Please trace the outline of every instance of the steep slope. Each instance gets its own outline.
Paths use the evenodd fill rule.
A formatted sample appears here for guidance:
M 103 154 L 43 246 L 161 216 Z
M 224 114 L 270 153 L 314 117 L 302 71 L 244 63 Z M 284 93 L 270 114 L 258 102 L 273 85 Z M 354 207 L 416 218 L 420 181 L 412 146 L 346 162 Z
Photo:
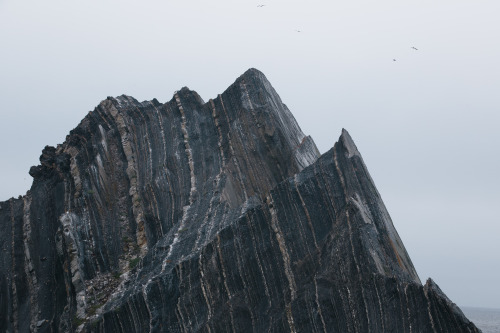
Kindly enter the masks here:
M 474 332 L 478 331 L 445 296 L 431 280 L 422 285 L 355 145 L 346 130 L 332 149 L 320 157 L 313 140 L 303 134 L 291 114 L 262 73 L 251 68 L 221 95 L 205 103 L 195 92 L 183 87 L 169 102 L 162 104 L 155 100 L 141 103 L 128 96 L 106 99 L 73 130 L 61 146 L 45 148 L 40 159 L 41 165 L 31 168 L 33 186 L 26 196 L 0 203 L 1 240 L 3 247 L 0 262 L 0 329 L 11 331 L 168 332 L 270 331 L 277 332 Z

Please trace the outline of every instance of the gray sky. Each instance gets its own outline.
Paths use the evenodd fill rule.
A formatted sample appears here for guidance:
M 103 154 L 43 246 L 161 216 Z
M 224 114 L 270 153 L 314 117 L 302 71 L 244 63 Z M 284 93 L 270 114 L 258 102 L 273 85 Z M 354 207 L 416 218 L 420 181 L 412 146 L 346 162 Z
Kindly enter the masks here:
M 61 143 L 72 128 L 104 98 L 125 93 L 141 100 L 157 98 L 162 102 L 170 100 L 174 91 L 185 85 L 196 91 L 206 100 L 220 93 L 248 68 L 254 67 L 264 72 L 296 118 L 305 133 L 312 135 L 322 153 L 331 148 L 344 127 L 348 130 L 359 148 L 421 278 L 432 277 L 455 303 L 463 306 L 500 307 L 500 220 L 498 210 L 500 199 L 500 42 L 500 2 L 496 0 L 425 0 L 413 1 L 389 0 L 309 1 L 277 0 L 151 1 L 106 0 L 68 1 L 0 0 L 0 200 L 26 193 L 31 183 L 29 167 L 37 164 L 43 146 Z

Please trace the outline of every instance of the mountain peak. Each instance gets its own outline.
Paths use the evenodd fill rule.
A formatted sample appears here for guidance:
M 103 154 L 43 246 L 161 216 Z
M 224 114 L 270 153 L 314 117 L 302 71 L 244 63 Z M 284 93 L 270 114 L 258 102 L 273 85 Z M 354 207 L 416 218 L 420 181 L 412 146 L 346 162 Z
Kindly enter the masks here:
M 185 86 L 180 89 L 180 90 L 175 92 L 173 98 L 174 100 L 176 95 L 177 96 L 181 99 L 186 100 L 191 100 L 200 105 L 206 104 L 205 103 L 201 97 L 196 91 L 192 90 Z
M 244 72 L 239 78 L 244 78 L 242 79 L 249 78 L 254 78 L 265 79 L 267 82 L 267 79 L 263 73 L 257 69 L 255 68 L 250 68 Z
M 340 139 L 344 146 L 347 150 L 349 157 L 356 156 L 354 155 L 360 156 L 360 154 L 356 146 L 349 133 L 346 129 L 342 128 L 342 133 Z
M 22 198 L 0 203 L 0 243 L 4 247 L 0 254 L 0 331 L 119 332 L 233 332 L 237 331 L 344 332 L 479 332 L 431 281 L 423 287 L 356 146 L 348 132 L 343 129 L 339 140 L 330 151 L 320 156 L 312 138 L 305 135 L 264 74 L 253 68 L 246 71 L 223 93 L 205 103 L 197 93 L 185 87 L 175 93 L 171 100 L 163 104 L 155 100 L 140 102 L 129 96 L 109 97 L 86 116 L 60 146 L 44 148 L 39 165 L 30 169 L 34 181 L 30 191 Z
M 260 71 L 254 68 L 250 68 L 241 75 L 236 79 L 232 86 L 241 87 L 245 86 L 253 91 L 258 91 L 263 90 L 268 91 L 268 93 L 274 94 L 276 93 L 272 87 L 270 83 L 264 74 Z

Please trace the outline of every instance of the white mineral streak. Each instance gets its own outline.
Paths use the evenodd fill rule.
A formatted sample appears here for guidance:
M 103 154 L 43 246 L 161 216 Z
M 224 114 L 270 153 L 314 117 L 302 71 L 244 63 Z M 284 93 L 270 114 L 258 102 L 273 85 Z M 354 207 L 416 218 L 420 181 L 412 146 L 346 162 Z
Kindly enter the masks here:
M 216 222 L 218 218 L 217 212 L 219 211 L 215 210 L 214 214 L 211 216 L 206 233 L 205 240 L 205 244 L 207 244 L 212 238 L 211 236 L 213 231 L 215 227 L 219 227 Z M 222 223 L 219 225 L 221 226 L 225 225 L 223 223 L 227 217 L 228 216 L 224 216 L 224 211 L 222 217 Z
M 200 250 L 199 256 L 198 263 L 200 274 L 200 284 L 201 288 L 205 301 L 207 305 L 208 313 L 207 321 L 211 321 L 210 320 L 212 316 L 212 310 L 210 302 L 210 298 L 208 295 L 209 289 L 208 291 L 209 285 L 205 286 L 204 279 L 204 275 L 202 259 L 202 253 Z
M 352 228 L 350 222 L 349 216 L 349 212 L 346 210 L 345 214 L 347 219 L 349 234 L 350 242 L 353 259 L 356 265 L 357 270 L 358 274 L 360 271 L 359 267 L 354 250 L 354 248 L 352 238 Z M 338 174 L 340 179 L 344 194 L 344 195 L 347 199 L 347 190 L 345 184 L 344 178 L 339 166 L 336 153 L 334 149 L 334 161 L 336 168 Z
M 195 243 L 192 250 L 199 250 L 199 244 L 201 240 L 202 236 L 202 232 L 205 228 L 210 218 L 208 229 L 205 233 L 205 243 L 210 239 L 211 232 L 213 228 L 216 221 L 215 218 L 216 210 L 214 215 L 211 215 L 215 200 L 216 201 L 220 201 L 216 195 L 212 195 L 210 200 L 209 207 L 200 226 L 198 227 L 197 236 Z M 215 178 L 215 182 L 214 191 L 218 191 L 221 177 L 222 170 Z
M 85 231 L 85 237 L 87 241 L 87 250 L 89 254 L 94 253 L 97 246 L 96 241 L 96 239 L 102 239 L 102 235 L 100 234 L 99 233 L 100 228 L 96 228 L 98 235 L 98 237 L 94 237 L 94 236 L 91 225 L 91 218 L 89 214 L 88 208 L 85 207 L 82 212 L 82 216 L 80 218 L 81 225 L 84 227 Z M 104 261 L 104 257 L 101 251 L 100 254 Z
M 218 145 L 220 153 L 221 161 L 221 166 L 222 164 L 221 171 L 221 173 L 226 164 L 226 161 L 223 148 L 222 139 L 223 141 L 222 135 L 222 131 L 218 120 L 219 116 L 215 107 L 215 105 L 212 99 L 210 99 L 210 103 L 212 110 L 212 115 L 218 134 Z
M 431 308 L 431 304 L 428 295 L 428 288 L 424 287 L 424 294 L 426 298 L 427 302 L 427 310 L 428 314 L 431 324 L 432 328 L 434 333 L 438 333 L 437 332 L 432 314 Z
M 76 158 L 78 154 L 78 152 L 77 148 L 71 146 L 65 149 L 65 153 L 69 154 L 71 156 L 70 159 L 70 172 L 73 179 L 74 184 L 75 188 L 75 197 L 80 197 L 82 193 L 82 184 L 80 175 L 80 171 L 77 164 Z
M 358 193 L 355 193 L 355 197 L 351 197 L 350 199 L 352 203 L 356 206 L 363 220 L 366 224 L 371 224 L 373 223 L 373 219 L 369 208 L 365 202 L 361 200 L 361 199 Z
M 301 194 L 299 190 L 298 184 L 300 183 L 298 179 L 297 173 L 294 177 L 294 183 L 296 191 L 299 197 L 307 219 L 309 227 L 310 228 L 314 243 L 316 249 L 318 253 L 318 254 L 320 254 L 320 250 L 318 244 L 317 245 L 316 235 L 310 216 L 308 210 Z M 318 259 L 321 264 L 321 256 L 319 255 Z
M 385 322 L 384 318 L 383 309 L 382 305 L 381 300 L 378 289 L 375 279 L 372 279 L 375 290 L 376 291 L 377 299 L 379 306 L 379 311 L 381 320 L 380 320 L 382 327 L 382 332 L 385 332 L 385 327 L 384 322 Z
M 144 130 L 145 132 L 141 139 L 146 142 L 148 154 L 146 154 L 147 160 L 145 169 L 149 173 L 144 177 L 147 179 L 152 179 L 153 174 L 152 171 L 152 150 L 149 138 L 150 136 L 148 132 L 148 127 L 144 125 Z M 127 107 L 134 108 L 139 116 L 143 119 L 144 123 L 147 123 L 148 119 L 146 119 L 141 111 L 137 106 L 136 101 L 132 97 L 128 96 L 124 96 L 126 99 L 126 103 Z M 139 138 L 135 136 L 135 143 L 139 142 Z M 137 155 L 135 159 L 138 159 Z
M 64 184 L 64 206 L 66 211 L 71 211 L 72 203 L 72 196 L 73 192 L 71 186 L 72 188 L 71 182 L 69 181 L 65 178 L 63 182 Z
M 165 131 L 163 125 L 163 118 L 161 114 L 157 108 L 156 108 L 152 102 L 149 102 L 153 108 L 154 109 L 159 121 L 158 120 L 158 124 L 160 128 L 160 133 L 162 141 L 163 149 L 164 161 L 162 162 L 166 163 L 167 149 L 165 134 Z
M 327 333 L 326 325 L 323 317 L 322 310 L 320 306 L 318 291 L 317 280 L 317 276 L 315 275 L 313 280 L 314 282 L 315 288 L 316 304 L 318 309 L 318 313 L 320 317 L 322 324 L 324 333 Z
M 364 290 L 361 279 L 362 279 L 361 272 L 357 258 L 354 249 L 352 234 L 352 228 L 349 213 L 347 209 L 345 212 L 348 227 L 349 237 L 353 259 L 356 267 L 361 285 L 361 292 L 365 308 L 366 315 L 368 324 L 370 327 L 370 318 L 368 312 L 368 307 L 366 302 Z M 341 182 L 345 198 L 349 198 L 342 171 L 340 170 L 335 149 L 334 150 L 334 163 Z
M 228 131 L 227 135 L 228 143 L 233 164 L 234 164 L 237 170 L 239 179 L 240 180 L 240 184 L 244 193 L 245 201 L 249 199 L 248 198 L 246 187 L 243 181 L 243 178 L 240 166 L 237 158 L 236 158 L 231 137 L 230 131 Z M 228 127 L 232 126 L 231 125 L 222 97 L 222 95 L 218 95 L 225 116 Z
M 158 202 L 158 200 L 153 187 L 152 184 L 148 184 L 147 189 L 151 196 L 153 200 L 151 201 L 150 206 L 151 210 L 155 210 L 155 213 L 157 217 L 160 217 L 161 216 L 159 207 Z M 161 235 L 164 235 L 163 227 L 161 221 L 158 224 L 160 228 Z M 158 187 L 158 182 L 157 185 Z
M 290 332 L 292 333 L 296 333 L 295 325 L 292 312 L 291 303 L 287 303 L 289 304 L 286 304 L 285 309 L 287 317 L 287 320 L 290 328 Z
M 296 161 L 299 167 L 299 170 L 301 170 L 311 164 L 309 161 L 310 156 L 304 154 L 300 154 L 298 150 L 297 151 L 296 149 L 295 154 Z
M 404 315 L 403 306 L 402 297 L 402 293 L 399 287 L 400 285 L 398 282 L 396 285 L 397 291 L 398 296 L 399 296 L 400 314 L 402 320 L 402 324 L 404 327 Z
M 222 140 L 222 131 L 219 124 L 218 120 L 219 116 L 216 110 L 215 105 L 212 99 L 209 100 L 212 110 L 212 115 L 218 134 L 218 145 L 220 153 L 221 165 L 219 172 L 215 178 L 214 183 L 214 191 L 220 191 L 220 183 L 221 177 L 225 169 L 226 161 L 223 149 Z M 197 236 L 193 250 L 199 249 L 199 243 L 201 239 L 203 231 L 212 213 L 213 206 L 216 201 L 220 202 L 219 196 L 213 194 L 210 200 L 209 207 L 206 213 L 204 219 L 202 223 L 198 229 Z M 215 222 L 215 216 L 212 216 L 210 220 L 209 229 L 205 234 L 205 242 L 207 242 L 211 235 L 211 230 L 213 229 Z
M 242 92 L 241 100 L 243 107 L 249 110 L 257 127 L 260 127 L 261 125 L 258 119 L 247 89 L 246 84 L 244 80 L 242 80 L 240 84 L 240 88 Z M 277 113 L 281 123 L 281 128 L 285 129 L 287 128 L 284 124 L 281 118 L 280 112 L 279 111 L 275 113 Z M 280 172 L 281 173 L 283 172 L 282 171 L 279 163 L 277 163 L 276 166 Z M 265 137 L 263 137 L 263 141 L 267 144 Z M 276 110 L 280 110 L 277 107 Z
M 189 200 L 190 205 L 192 204 L 194 199 L 194 195 L 196 191 L 196 180 L 194 170 L 194 163 L 193 159 L 192 152 L 189 142 L 189 135 L 187 129 L 187 122 L 183 108 L 178 94 L 176 92 L 175 97 L 178 108 L 181 114 L 181 118 L 182 122 L 181 124 L 181 128 L 184 138 L 185 151 L 187 155 L 189 164 L 191 185 Z
M 38 319 L 38 284 L 35 269 L 34 271 L 33 261 L 29 246 L 32 242 L 31 233 L 32 235 L 31 224 L 31 218 L 30 213 L 31 199 L 32 201 L 30 194 L 23 197 L 24 206 L 23 207 L 23 232 L 24 238 L 23 238 L 25 257 L 25 263 L 24 267 L 28 282 L 28 287 L 30 298 L 30 311 L 31 317 L 30 326 L 31 330 L 35 330 Z
M 123 96 L 119 96 L 115 98 L 115 99 L 120 107 L 123 107 L 124 105 L 122 97 Z
M 187 219 L 188 209 L 189 211 L 190 206 L 184 206 L 183 209 L 183 213 L 181 222 L 179 226 L 179 227 L 174 235 L 174 238 L 171 244 L 170 244 L 168 253 L 162 264 L 162 272 L 165 270 L 166 266 L 170 259 L 170 257 L 176 244 L 179 242 L 180 233 L 184 231 L 185 225 L 185 223 Z
M 291 264 L 290 256 L 287 249 L 284 236 L 281 230 L 279 225 L 276 211 L 274 207 L 274 203 L 271 193 L 267 198 L 267 204 L 269 208 L 271 215 L 271 226 L 275 234 L 277 240 L 284 264 L 285 274 L 289 283 L 290 295 L 290 302 L 287 302 L 286 309 L 287 317 L 291 332 L 295 332 L 294 322 L 292 313 L 291 308 L 291 303 L 295 300 L 296 296 L 296 286 Z
M 295 148 L 294 153 L 295 158 L 297 163 L 299 167 L 299 171 L 310 165 L 316 161 L 320 154 L 311 138 L 308 136 L 304 136 L 302 139 L 300 144 Z M 307 149 L 303 150 L 303 145 L 309 145 L 314 146 L 310 148 L 312 149 Z
M 228 295 L 230 316 L 232 329 L 233 332 L 237 332 L 234 325 L 233 310 L 232 304 L 231 300 L 232 296 L 227 283 L 227 277 L 224 263 L 220 243 L 220 237 L 218 233 L 216 237 L 217 241 L 216 246 L 219 258 L 219 261 L 221 265 L 223 277 L 223 281 L 227 295 Z
M 394 248 L 395 255 L 400 259 L 404 269 L 408 272 L 411 277 L 416 283 L 421 284 L 421 282 L 416 272 L 410 262 L 410 260 L 405 250 L 401 240 L 392 222 L 392 220 L 380 196 L 370 175 L 367 170 L 366 166 L 349 133 L 344 128 L 342 131 L 341 140 L 348 153 L 348 158 L 352 158 L 354 156 L 358 156 L 367 176 L 373 187 L 376 193 L 377 200 L 376 201 L 383 218 L 382 219 L 389 237 Z M 364 206 L 360 200 L 356 201 L 351 198 L 351 201 L 359 208 L 363 218 L 366 223 L 370 223 L 364 218 L 370 217 L 369 208 L 363 209 Z M 343 176 L 339 173 L 344 189 L 345 187 Z M 339 170 L 339 169 L 335 154 L 334 152 L 336 169 Z M 373 222 L 373 218 L 369 218 L 369 221 Z M 344 191 L 346 198 L 348 194 Z
M 372 258 L 379 273 L 384 275 L 385 273 L 385 271 L 383 267 L 382 262 L 378 254 L 374 249 L 370 249 L 369 252 Z
M 181 326 L 182 326 L 183 332 L 189 333 L 187 332 L 189 332 L 186 327 L 186 321 L 182 312 L 181 305 L 181 301 L 182 297 L 181 296 L 177 298 L 177 303 L 176 307 L 178 315 L 178 321 Z M 179 282 L 179 286 L 183 284 L 182 264 L 182 262 L 178 264 Z
M 153 328 L 153 323 L 152 325 L 153 317 L 153 316 L 149 306 L 149 303 L 147 295 L 147 289 L 151 282 L 152 282 L 150 278 L 147 283 L 142 287 L 142 292 L 144 300 L 147 310 L 149 314 L 150 319 L 149 323 L 150 327 L 149 332 L 152 332 Z
M 173 224 L 175 212 L 175 200 L 167 166 L 167 147 L 165 135 L 165 130 L 163 124 L 164 123 L 162 113 L 156 108 L 151 101 L 151 105 L 153 106 L 156 113 L 158 117 L 161 134 L 163 149 L 163 161 L 162 166 L 163 164 L 164 174 L 166 178 L 169 189 L 169 193 L 171 198 L 171 208 L 172 214 L 171 221 Z M 175 155 L 179 161 L 181 159 L 176 150 Z M 160 223 L 162 234 L 164 234 L 163 229 L 161 222 Z M 158 212 L 158 216 L 160 216 L 159 214 Z
M 345 182 L 344 178 L 339 166 L 335 149 L 333 150 L 334 154 L 334 163 L 341 183 L 345 198 L 348 198 L 346 189 Z
M 106 184 L 107 182 L 107 174 L 103 164 L 102 159 L 99 153 L 97 153 L 96 156 L 97 167 L 96 179 L 98 184 Z M 98 191 L 97 190 L 95 194 L 97 195 L 99 194 Z
M 244 215 L 250 207 L 251 201 L 253 197 L 248 198 L 250 199 L 245 200 L 245 201 L 241 206 L 240 213 L 240 217 L 244 216 Z
M 410 311 L 410 307 L 408 306 L 409 302 L 407 292 L 408 284 L 406 284 L 404 290 L 406 301 L 407 307 L 406 305 L 408 317 L 409 329 L 409 333 L 412 333 L 411 316 Z
M 244 80 L 242 80 L 240 84 L 240 87 L 243 93 L 241 97 L 241 99 L 243 107 L 250 111 L 252 115 L 256 125 L 259 127 L 260 125 L 257 121 L 256 113 L 255 112 L 253 105 L 250 99 L 246 84 Z M 281 117 L 280 120 L 282 120 Z
M 352 234 L 352 228 L 350 220 L 349 212 L 347 209 L 345 212 L 349 233 L 349 238 L 353 257 L 359 278 L 361 288 L 361 292 L 364 304 L 367 321 L 369 327 L 370 325 L 370 318 L 368 312 L 368 308 L 367 303 L 365 297 L 361 272 L 357 258 L 355 254 L 354 249 Z
M 352 299 L 351 293 L 349 288 L 346 284 L 346 288 L 348 297 L 349 308 L 351 309 L 351 314 L 353 319 L 354 325 L 356 324 L 357 320 L 357 315 L 355 309 L 355 305 Z M 357 331 L 355 326 L 355 331 Z M 349 330 L 350 332 L 350 329 Z
M 176 244 L 179 242 L 180 235 L 185 229 L 189 211 L 194 201 L 194 196 L 196 193 L 196 179 L 194 171 L 194 163 L 193 159 L 192 152 L 189 142 L 189 137 L 187 129 L 187 120 L 185 116 L 184 110 L 179 97 L 177 91 L 174 96 L 177 103 L 178 108 L 181 114 L 181 128 L 184 138 L 185 151 L 187 155 L 190 172 L 190 183 L 189 205 L 183 207 L 183 213 L 182 218 L 173 240 L 170 245 L 168 253 L 162 264 L 162 272 L 164 271 Z
M 122 146 L 127 162 L 127 167 L 126 171 L 130 184 L 129 194 L 132 200 L 133 204 L 132 210 L 133 212 L 137 227 L 136 231 L 137 243 L 140 248 L 140 253 L 141 257 L 145 255 L 147 251 L 147 243 L 146 234 L 144 226 L 144 213 L 138 190 L 138 170 L 136 162 L 136 157 L 132 147 L 127 123 L 124 117 L 114 105 L 111 101 L 107 100 L 102 102 L 103 107 L 114 119 L 122 140 Z M 118 104 L 122 105 L 122 98 L 117 98 Z
M 65 240 L 68 256 L 70 259 L 70 269 L 72 278 L 71 282 L 75 289 L 77 306 L 76 315 L 80 318 L 85 318 L 86 300 L 86 294 L 85 285 L 80 270 L 80 261 L 84 259 L 81 258 L 82 253 L 78 243 L 77 245 L 78 238 L 76 234 L 76 226 L 78 218 L 74 213 L 66 212 L 59 217 L 62 227 L 62 234 Z
M 240 238 L 236 237 L 233 240 L 234 247 L 237 264 L 238 272 L 240 276 L 243 287 L 245 299 L 246 304 L 250 304 L 250 301 L 248 297 L 248 293 L 249 289 L 248 284 L 246 279 L 248 274 L 245 274 L 245 270 L 242 263 L 242 247 L 240 242 Z M 253 311 L 252 312 L 252 307 L 248 307 L 248 311 L 250 312 L 250 316 L 252 324 L 252 327 L 255 327 L 255 315 Z
M 268 300 L 268 309 L 270 309 L 272 305 L 271 300 L 271 298 L 264 271 L 257 249 L 257 243 L 255 237 L 254 229 L 253 229 L 255 225 L 252 220 L 251 215 L 249 215 L 248 218 L 248 224 L 249 228 L 251 231 L 251 237 L 254 253 L 259 269 L 260 273 L 261 273 L 264 286 L 265 293 Z
M 163 148 L 162 153 L 163 151 L 163 163 L 162 163 L 165 174 L 166 179 L 167 178 L 169 188 L 171 186 L 167 168 L 167 147 L 165 135 L 165 131 L 163 125 L 163 118 L 161 114 L 159 111 L 152 102 L 149 102 L 155 111 L 156 114 L 158 118 L 158 124 L 160 128 L 160 133 L 162 141 Z M 163 226 L 161 222 L 160 221 L 160 226 L 162 235 L 164 235 Z M 174 214 L 174 200 L 172 200 L 172 205 L 171 209 Z M 159 210 L 156 216 L 160 216 Z M 152 192 L 154 196 L 154 192 L 152 191 Z M 172 190 L 169 192 L 172 193 Z M 159 187 L 158 183 L 157 186 Z M 158 210 L 158 205 L 157 208 Z
M 101 124 L 99 124 L 99 128 L 101 136 L 101 144 L 106 152 L 108 151 L 108 149 L 106 139 L 106 135 L 104 129 Z

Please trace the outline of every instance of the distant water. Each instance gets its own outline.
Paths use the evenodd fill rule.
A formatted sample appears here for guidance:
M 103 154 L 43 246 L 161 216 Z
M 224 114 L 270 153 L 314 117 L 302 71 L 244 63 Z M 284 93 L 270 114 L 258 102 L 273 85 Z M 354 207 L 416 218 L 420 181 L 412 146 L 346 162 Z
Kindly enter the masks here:
M 460 307 L 467 318 L 471 321 L 484 333 L 500 333 L 500 309 L 477 308 L 471 307 Z

